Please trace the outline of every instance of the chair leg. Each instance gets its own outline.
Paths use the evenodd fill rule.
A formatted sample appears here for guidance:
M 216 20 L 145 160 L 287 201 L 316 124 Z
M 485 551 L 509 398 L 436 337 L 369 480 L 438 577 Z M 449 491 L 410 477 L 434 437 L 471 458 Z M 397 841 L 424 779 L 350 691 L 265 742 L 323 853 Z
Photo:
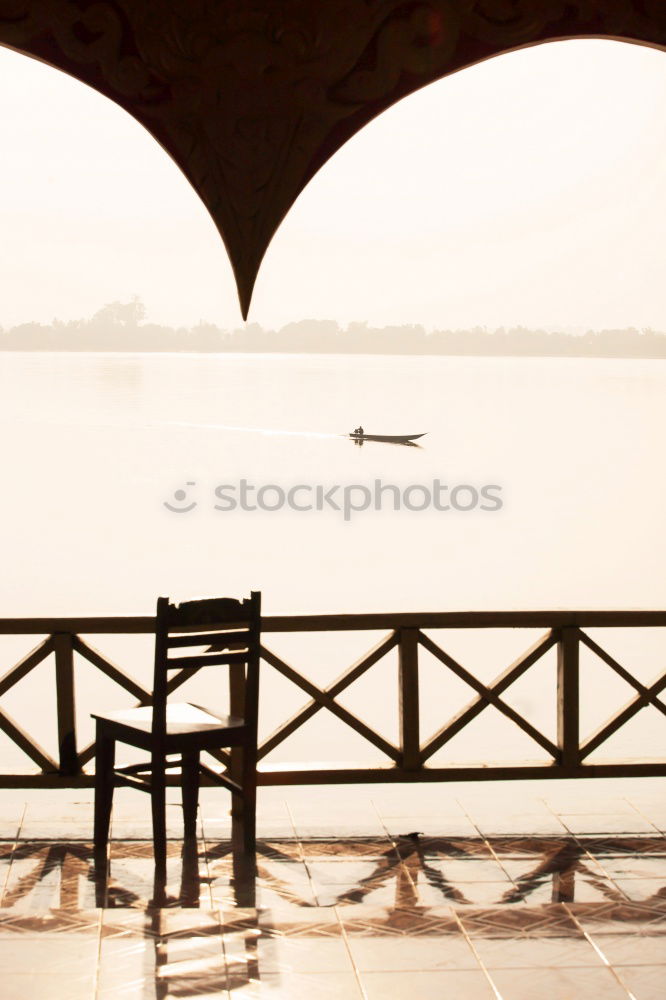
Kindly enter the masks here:
M 256 755 L 245 746 L 242 751 L 241 780 L 243 791 L 242 797 L 233 795 L 232 804 L 232 846 L 234 851 L 240 850 L 247 855 L 253 857 L 256 851 Z
M 96 754 L 94 820 L 94 845 L 96 858 L 100 860 L 106 859 L 114 786 L 115 740 L 107 735 L 102 724 L 98 721 L 96 727 Z
M 200 774 L 200 757 L 199 750 L 183 752 L 182 757 L 181 785 L 184 820 L 184 835 L 186 839 L 196 838 L 196 830 Z
M 243 850 L 249 856 L 254 856 L 256 852 L 256 796 L 257 792 L 256 779 L 256 764 L 252 759 L 245 768 L 243 810 Z
M 151 764 L 151 800 L 153 832 L 154 855 L 156 871 L 156 879 L 161 882 L 166 882 L 166 860 L 167 856 L 166 833 L 166 761 L 163 753 L 153 753 Z
M 254 857 L 235 850 L 232 853 L 232 861 L 234 896 L 235 905 L 242 908 L 251 909 L 256 908 L 256 862 Z

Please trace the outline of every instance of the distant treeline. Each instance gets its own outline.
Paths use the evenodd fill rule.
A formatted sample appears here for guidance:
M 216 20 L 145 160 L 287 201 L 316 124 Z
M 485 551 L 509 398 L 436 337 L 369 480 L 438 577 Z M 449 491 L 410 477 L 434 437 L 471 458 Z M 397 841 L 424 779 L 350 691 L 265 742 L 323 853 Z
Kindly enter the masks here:
M 372 327 L 366 323 L 354 322 L 343 328 L 331 320 L 306 320 L 290 323 L 277 330 L 266 330 L 254 322 L 230 331 L 202 322 L 191 328 L 175 328 L 146 322 L 143 304 L 136 298 L 129 303 L 115 302 L 103 307 L 91 319 L 63 322 L 55 319 L 49 326 L 31 322 L 0 331 L 0 349 L 15 351 L 221 352 L 255 352 L 488 356 L 556 356 L 575 357 L 666 358 L 666 334 L 647 329 L 606 329 L 578 335 L 518 327 L 489 330 L 485 328 L 427 330 L 419 325 Z

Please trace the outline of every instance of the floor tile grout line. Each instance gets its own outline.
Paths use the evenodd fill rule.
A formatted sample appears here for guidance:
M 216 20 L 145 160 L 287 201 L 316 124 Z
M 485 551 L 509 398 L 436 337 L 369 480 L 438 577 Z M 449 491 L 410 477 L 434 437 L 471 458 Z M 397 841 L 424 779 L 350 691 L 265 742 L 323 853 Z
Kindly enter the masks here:
M 579 846 L 584 847 L 579 838 L 581 836 L 586 836 L 583 834 L 577 835 L 566 823 L 564 819 L 562 819 L 558 814 L 557 818 L 562 824 L 566 832 L 566 835 L 574 840 Z
M 497 1000 L 504 1000 L 498 988 L 494 982 L 490 973 L 474 945 L 472 937 L 468 933 L 456 909 L 452 907 L 452 914 L 463 936 L 475 957 L 480 969 L 487 980 Z
M 577 842 L 587 857 L 591 859 L 600 869 L 603 874 L 615 891 L 619 893 L 622 898 L 622 901 L 630 902 L 630 898 L 628 896 L 617 884 L 615 879 L 610 875 L 603 865 L 601 861 L 588 851 L 584 843 L 577 839 Z
M 11 869 L 14 862 L 14 855 L 19 842 L 21 830 L 28 804 L 24 802 L 22 811 L 18 823 L 16 833 L 13 839 L 12 846 L 5 876 L 0 887 L 0 909 L 4 901 L 4 897 L 9 880 Z
M 571 835 L 576 843 L 584 853 L 601 871 L 603 875 L 614 888 L 626 901 L 631 901 L 625 892 L 618 886 L 616 881 L 608 872 L 604 866 L 602 861 L 588 850 L 585 840 L 585 836 L 595 836 L 587 834 L 577 834 L 572 832 Z M 622 836 L 617 834 L 598 834 L 597 839 L 611 840 L 615 837 Z
M 544 797 L 541 799 L 548 810 L 555 819 L 562 827 L 562 836 L 575 837 L 576 836 L 565 823 L 560 814 L 556 812 L 547 799 Z
M 345 946 L 354 974 L 359 990 L 359 992 L 363 1000 L 368 1000 L 367 992 L 363 983 L 360 971 L 354 958 L 352 953 L 344 923 L 340 914 L 337 904 L 334 909 L 340 927 L 341 933 Z
M 588 851 L 583 840 L 579 839 L 581 835 L 577 835 L 569 829 L 569 828 L 559 815 L 555 813 L 547 799 L 543 799 L 546 806 L 564 827 L 569 837 L 571 837 L 587 858 L 589 858 L 601 871 L 603 875 L 613 887 L 618 892 L 627 900 L 626 894 L 619 888 L 598 859 Z
M 640 816 L 654 828 L 658 835 L 665 836 L 664 831 L 659 828 L 650 818 L 650 817 L 634 804 L 627 796 L 623 797 L 623 801 L 627 802 L 630 807 Z
M 22 811 L 21 816 L 18 823 L 18 827 L 16 835 L 17 842 L 20 838 L 20 837 L 25 820 L 25 818 L 28 806 L 28 802 L 24 802 Z
M 99 908 L 98 923 L 98 944 L 96 952 L 96 957 L 94 977 L 94 984 L 93 997 L 98 1000 L 100 979 L 101 963 L 102 931 L 104 908 Z
M 227 953 L 227 944 L 225 934 L 225 925 L 223 908 L 218 904 L 217 906 L 213 905 L 213 909 L 217 916 L 220 933 L 220 941 L 225 973 L 226 988 L 225 992 L 228 998 L 231 998 L 229 963 Z
M 398 864 L 405 872 L 414 891 L 415 898 L 419 899 L 419 893 L 418 884 L 414 880 L 409 866 L 405 864 L 405 860 L 401 854 L 398 842 L 400 835 L 394 837 L 380 816 L 380 821 L 383 827 L 386 832 L 386 836 L 394 851 L 398 859 Z
M 598 858 L 589 851 L 583 838 L 586 835 L 578 835 L 571 832 L 571 836 L 586 857 L 590 859 L 601 871 L 604 877 L 625 900 L 628 901 L 628 897 L 616 884 L 615 880 L 611 877 L 600 859 Z
M 464 815 L 476 831 L 479 837 L 485 842 L 486 838 L 475 821 L 474 820 L 469 812 L 462 802 L 456 797 L 455 801 L 459 808 L 460 808 Z
M 599 957 L 605 966 L 609 970 L 621 987 L 627 994 L 629 1000 L 637 1000 L 637 998 L 629 989 L 625 984 L 617 972 L 615 968 L 607 958 L 603 951 L 581 924 L 576 915 L 566 903 L 560 905 L 562 905 L 584 937 Z
M 299 860 L 305 861 L 305 855 L 303 850 L 302 839 L 297 827 L 295 821 L 288 799 L 284 798 L 284 802 L 285 808 L 290 822 L 294 837 L 297 840 L 299 849 L 300 856 Z
M 645 831 L 624 831 L 622 834 L 617 831 L 603 831 L 596 833 L 589 833 L 585 832 L 577 833 L 568 826 L 562 816 L 568 814 L 559 814 L 554 811 L 547 799 L 543 798 L 542 800 L 553 815 L 564 827 L 568 835 L 578 840 L 579 837 L 590 836 L 595 836 L 601 838 L 606 838 L 625 835 L 635 837 L 645 837 L 654 835 L 651 831 L 646 833 Z M 657 827 L 648 816 L 639 809 L 625 796 L 621 796 L 620 800 L 626 802 L 630 808 L 645 820 L 659 836 L 664 837 L 666 833 Z M 595 815 L 604 815 L 602 814 L 592 814 Z
M 397 859 L 397 865 L 403 869 L 411 886 L 415 896 L 418 897 L 418 890 L 409 869 L 404 863 L 396 842 L 396 838 L 392 836 L 381 816 L 376 809 L 373 799 L 369 799 L 378 816 L 378 819 L 386 837 L 387 843 L 392 849 Z
M 317 906 L 320 906 L 319 897 L 306 858 L 301 835 L 298 831 L 288 800 L 285 798 L 284 803 L 295 837 L 298 843 L 300 857 L 299 861 L 304 866 L 307 877 L 310 890 Z
M 546 808 L 550 813 L 563 827 L 565 832 L 567 830 L 566 826 L 560 818 L 560 816 L 551 805 L 548 799 L 544 796 L 545 797 L 539 797 L 539 800 L 542 801 Z
M 379 822 L 388 842 L 392 847 L 397 856 L 400 861 L 402 860 L 396 839 L 390 832 L 373 799 L 371 797 L 370 801 L 377 815 Z
M 415 898 L 419 899 L 418 885 L 414 880 L 409 867 L 405 864 L 396 839 L 390 832 L 380 815 L 380 822 L 386 834 L 387 840 L 392 847 L 397 859 L 397 866 L 403 869 L 412 888 Z M 396 875 L 398 874 L 396 867 Z
M 456 802 L 472 825 L 473 825 L 482 841 L 486 845 L 495 861 L 508 879 L 510 884 L 520 891 L 521 887 L 516 884 L 514 880 L 509 874 L 502 864 L 493 846 L 491 838 L 484 835 L 467 810 L 460 800 L 456 799 Z
M 509 881 L 509 883 L 519 890 L 521 889 L 510 875 L 502 863 L 494 848 L 491 838 L 484 838 L 492 855 L 498 865 Z
M 376 803 L 374 798 L 370 797 L 369 801 L 374 812 L 377 818 L 379 823 L 382 827 L 382 828 L 386 829 L 383 820 Z

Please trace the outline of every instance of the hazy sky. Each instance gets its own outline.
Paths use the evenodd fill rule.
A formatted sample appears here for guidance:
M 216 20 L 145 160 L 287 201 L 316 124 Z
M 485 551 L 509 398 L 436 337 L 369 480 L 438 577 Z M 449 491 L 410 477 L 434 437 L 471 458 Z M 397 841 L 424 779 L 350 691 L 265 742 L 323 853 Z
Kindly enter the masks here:
M 662 167 L 666 142 L 666 56 L 656 50 L 612 42 L 576 41 L 543 46 L 495 59 L 430 86 L 392 108 L 347 144 L 317 175 L 296 204 L 268 250 L 249 317 L 269 327 L 309 317 L 447 327 L 520 324 L 572 328 L 635 325 L 666 330 L 666 296 L 662 269 L 666 226 L 666 180 Z M 202 318 L 229 327 L 241 323 L 228 258 L 207 213 L 181 173 L 140 125 L 106 99 L 66 76 L 8 50 L 0 50 L 0 106 L 3 126 L 0 165 L 0 202 L 2 219 L 0 325 L 88 316 L 106 302 L 140 294 L 153 321 L 189 325 Z

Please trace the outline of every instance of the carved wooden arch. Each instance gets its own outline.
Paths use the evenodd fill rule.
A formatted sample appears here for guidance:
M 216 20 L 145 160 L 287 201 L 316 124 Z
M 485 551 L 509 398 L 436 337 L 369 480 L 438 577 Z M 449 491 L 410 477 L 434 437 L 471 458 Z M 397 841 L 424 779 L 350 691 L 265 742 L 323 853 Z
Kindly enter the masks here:
M 242 312 L 246 317 L 258 268 L 273 234 L 304 186 L 337 149 L 375 116 L 406 95 L 435 80 L 497 54 L 548 41 L 585 37 L 617 39 L 666 49 L 666 3 L 662 0 L 263 0 L 0 0 L 0 43 L 63 70 L 109 97 L 141 122 L 175 160 L 206 205 L 226 245 L 236 279 Z

